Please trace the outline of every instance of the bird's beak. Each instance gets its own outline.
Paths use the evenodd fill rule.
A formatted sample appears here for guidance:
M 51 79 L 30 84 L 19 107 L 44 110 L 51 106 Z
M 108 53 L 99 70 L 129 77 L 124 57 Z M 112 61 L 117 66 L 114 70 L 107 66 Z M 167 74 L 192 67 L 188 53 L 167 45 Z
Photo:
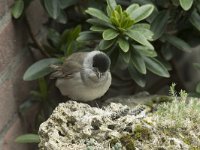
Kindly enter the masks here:
M 102 73 L 101 73 L 97 71 L 96 74 L 99 79 L 102 77 Z
M 98 78 L 99 80 L 101 78 L 102 74 L 103 73 L 101 73 L 96 69 L 93 70 Z

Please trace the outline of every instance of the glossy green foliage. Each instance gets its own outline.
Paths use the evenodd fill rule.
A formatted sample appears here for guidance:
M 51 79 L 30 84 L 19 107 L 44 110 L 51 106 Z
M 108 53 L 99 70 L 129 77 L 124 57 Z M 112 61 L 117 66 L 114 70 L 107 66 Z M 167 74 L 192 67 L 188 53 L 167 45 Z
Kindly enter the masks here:
M 48 14 L 55 22 L 68 25 L 67 29 L 60 31 L 52 27 L 48 28 L 47 40 L 42 45 L 43 49 L 50 57 L 54 57 L 61 59 L 77 51 L 90 51 L 95 48 L 106 52 L 111 57 L 111 60 L 115 60 L 111 66 L 130 55 L 129 59 L 124 60 L 122 65 L 131 68 L 135 68 L 132 74 L 142 75 L 140 76 L 147 75 L 148 71 L 163 77 L 170 77 L 168 69 L 171 69 L 170 63 L 165 63 L 174 57 L 171 48 L 187 52 L 191 52 L 191 47 L 185 38 L 181 33 L 186 29 L 195 28 L 200 31 L 200 18 L 199 14 L 200 8 L 200 4 L 199 0 L 182 0 L 162 1 L 146 0 L 142 1 L 134 0 L 131 2 L 124 2 L 112 0 L 106 0 L 106 3 L 98 1 L 86 1 L 85 5 L 82 6 L 82 0 L 68 0 L 70 1 L 60 0 L 56 1 L 50 0 L 41 0 L 42 5 Z M 12 10 L 14 18 L 19 18 L 24 10 L 28 5 L 26 3 L 32 0 L 16 0 Z M 73 14 L 83 19 L 80 23 L 77 18 L 74 18 Z M 69 22 L 67 21 L 73 18 L 73 20 Z M 165 60 L 160 61 L 161 57 Z M 161 50 L 161 53 L 156 53 Z M 83 30 L 81 33 L 81 27 Z M 130 75 L 134 78 L 135 76 Z
M 78 3 L 79 0 L 41 0 L 41 2 L 44 7 L 44 8 L 50 17 L 58 21 L 59 22 L 64 24 L 67 23 L 67 18 L 66 14 L 64 10 L 65 9 Z M 18 18 L 21 16 L 24 11 L 29 5 L 33 0 L 15 0 L 15 2 L 13 6 L 12 7 L 12 13 L 13 17 L 17 19 Z
M 47 38 L 40 47 L 47 57 L 55 57 L 62 60 L 65 57 L 77 51 L 90 51 L 95 48 L 106 52 L 111 57 L 111 60 L 115 60 L 112 64 L 112 66 L 119 61 L 122 60 L 122 66 L 126 66 L 130 68 L 134 68 L 133 74 L 142 75 L 140 76 L 147 75 L 148 71 L 163 77 L 170 77 L 168 70 L 172 68 L 168 62 L 176 54 L 171 49 L 179 50 L 186 52 L 191 52 L 191 46 L 187 41 L 187 37 L 181 33 L 187 32 L 192 33 L 191 30 L 200 30 L 200 0 L 176 0 L 166 1 L 144 0 L 122 1 L 106 0 L 106 2 L 93 0 L 89 1 L 85 1 L 83 6 L 82 0 L 60 0 L 56 1 L 52 0 L 41 0 L 42 5 L 53 22 L 66 25 L 66 28 L 61 30 L 50 26 L 47 29 L 48 33 Z M 16 0 L 12 8 L 12 14 L 14 18 L 19 18 L 32 0 Z M 51 71 L 47 71 L 43 76 L 47 75 Z M 35 79 L 42 77 L 41 75 L 34 78 Z M 42 72 L 39 67 L 38 72 Z M 160 60 L 161 57 L 164 60 Z M 134 78 L 135 76 L 130 75 Z M 26 72 L 26 77 L 28 73 Z
M 152 45 L 147 41 L 152 38 L 153 34 L 148 28 L 144 29 L 142 26 L 138 28 L 133 27 L 138 25 L 135 23 L 143 20 L 150 16 L 154 8 L 153 5 L 148 4 L 143 6 L 139 6 L 138 4 L 133 4 L 129 6 L 126 10 L 122 10 L 122 9 L 121 5 L 117 5 L 115 1 L 108 0 L 107 3 L 107 14 L 95 8 L 89 8 L 86 10 L 86 14 L 87 13 L 94 17 L 93 21 L 89 20 L 88 22 L 92 24 L 93 25 L 90 29 L 94 32 L 102 33 L 102 36 L 103 40 L 107 41 L 107 45 L 113 45 L 118 44 L 120 49 L 125 52 L 128 52 L 130 48 L 130 44 L 129 44 L 132 40 L 148 47 L 149 45 L 150 49 L 154 49 Z M 101 47 L 102 43 L 100 43 L 100 48 L 103 48 L 105 51 L 105 46 Z M 88 31 L 88 34 L 93 34 L 92 32 L 90 33 Z M 111 8 L 111 4 L 114 4 Z M 96 19 L 95 23 L 94 19 Z M 106 48 L 110 48 L 110 46 Z M 81 39 L 84 40 L 84 38 Z M 112 41 L 115 40 L 114 42 Z

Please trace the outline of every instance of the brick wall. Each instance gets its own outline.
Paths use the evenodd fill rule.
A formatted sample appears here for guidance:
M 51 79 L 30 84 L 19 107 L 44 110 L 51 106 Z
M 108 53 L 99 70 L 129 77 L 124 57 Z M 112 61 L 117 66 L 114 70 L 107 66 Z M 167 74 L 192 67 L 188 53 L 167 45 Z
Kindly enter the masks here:
M 19 135 L 27 132 L 27 123 L 25 127 L 25 125 L 20 118 L 18 114 L 18 107 L 27 97 L 32 86 L 31 82 L 26 82 L 22 80 L 23 73 L 27 68 L 33 61 L 29 52 L 26 48 L 28 38 L 27 28 L 23 20 L 24 19 L 17 20 L 13 20 L 10 13 L 10 8 L 15 0 L 0 0 L 0 150 L 28 150 L 31 148 L 27 145 L 14 143 L 14 139 Z M 44 13 L 39 5 L 39 0 L 35 0 L 30 6 L 27 11 L 30 17 L 31 22 L 33 31 L 36 35 L 44 20 L 43 18 L 45 17 Z

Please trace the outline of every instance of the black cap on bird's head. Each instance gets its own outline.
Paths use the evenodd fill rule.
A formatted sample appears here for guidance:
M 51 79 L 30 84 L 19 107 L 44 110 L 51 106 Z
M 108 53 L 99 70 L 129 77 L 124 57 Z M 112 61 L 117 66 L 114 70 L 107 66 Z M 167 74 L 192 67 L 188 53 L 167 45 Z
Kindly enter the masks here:
M 99 72 L 103 73 L 107 71 L 110 67 L 110 63 L 111 63 L 110 59 L 106 54 L 102 53 L 100 53 L 96 54 L 93 58 L 93 67 L 98 69 L 99 71 Z

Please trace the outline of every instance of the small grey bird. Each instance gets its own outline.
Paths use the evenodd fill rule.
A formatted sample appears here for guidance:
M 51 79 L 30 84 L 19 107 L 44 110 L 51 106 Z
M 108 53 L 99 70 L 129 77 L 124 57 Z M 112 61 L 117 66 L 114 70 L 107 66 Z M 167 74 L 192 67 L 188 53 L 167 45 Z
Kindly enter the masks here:
M 56 85 L 62 94 L 62 95 L 67 96 L 72 99 L 74 100 L 81 101 L 91 101 L 95 99 L 99 98 L 105 94 L 109 88 L 111 84 L 111 80 L 110 67 L 111 62 L 109 58 L 105 53 L 98 51 L 93 51 L 91 52 L 80 52 L 74 53 L 67 58 L 65 59 L 63 64 L 59 66 L 55 65 L 53 65 L 49 66 L 55 70 L 56 71 L 52 73 L 50 77 L 52 79 L 56 78 Z

